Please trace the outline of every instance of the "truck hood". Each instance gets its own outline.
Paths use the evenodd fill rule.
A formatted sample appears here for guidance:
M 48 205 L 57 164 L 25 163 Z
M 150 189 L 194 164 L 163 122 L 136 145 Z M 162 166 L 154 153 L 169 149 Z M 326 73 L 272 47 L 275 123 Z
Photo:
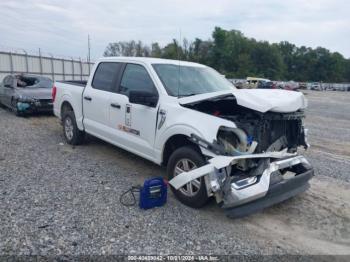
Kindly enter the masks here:
M 17 88 L 16 90 L 16 94 L 19 96 L 36 99 L 51 99 L 52 97 L 51 92 L 51 88 Z
M 235 90 L 222 91 L 196 95 L 180 98 L 179 99 L 179 103 L 182 105 L 221 97 L 222 96 L 233 95 L 236 99 L 238 105 L 257 111 L 264 113 L 268 111 L 284 113 L 290 112 L 294 112 L 300 109 L 305 109 L 307 106 L 307 100 L 304 95 L 300 92 L 289 91 L 285 90 L 267 89 L 233 89 Z

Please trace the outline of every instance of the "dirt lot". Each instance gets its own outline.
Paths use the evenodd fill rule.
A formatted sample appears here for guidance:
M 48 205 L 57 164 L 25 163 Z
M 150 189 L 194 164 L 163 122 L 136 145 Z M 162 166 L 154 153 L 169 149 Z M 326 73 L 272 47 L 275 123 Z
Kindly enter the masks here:
M 85 145 L 73 147 L 64 143 L 61 127 L 53 116 L 36 116 L 25 118 L 18 118 L 6 110 L 0 108 L 0 201 L 1 205 L 0 254 L 39 254 L 43 255 L 114 254 L 315 254 L 350 254 L 350 92 L 308 92 L 309 108 L 306 122 L 312 147 L 306 154 L 314 166 L 316 173 L 310 190 L 299 196 L 254 215 L 241 219 L 228 219 L 220 208 L 213 202 L 203 209 L 195 210 L 182 205 L 170 194 L 167 206 L 142 212 L 136 207 L 124 207 L 119 202 L 119 195 L 132 185 L 141 184 L 144 179 L 164 173 L 162 169 L 149 162 L 94 138 L 89 138 Z

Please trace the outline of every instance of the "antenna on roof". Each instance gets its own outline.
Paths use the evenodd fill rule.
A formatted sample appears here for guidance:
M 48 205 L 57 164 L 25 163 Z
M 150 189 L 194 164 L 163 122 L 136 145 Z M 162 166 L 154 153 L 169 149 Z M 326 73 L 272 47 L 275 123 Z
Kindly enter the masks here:
M 91 50 L 90 41 L 90 36 L 88 33 L 88 62 L 90 67 L 91 56 L 90 58 L 90 55 Z
M 176 50 L 177 54 L 178 64 L 178 85 L 177 96 L 179 99 L 180 93 L 179 95 L 180 83 L 180 69 L 181 71 L 180 66 L 180 49 L 179 51 L 181 40 L 181 27 L 179 30 L 179 42 L 178 42 Z

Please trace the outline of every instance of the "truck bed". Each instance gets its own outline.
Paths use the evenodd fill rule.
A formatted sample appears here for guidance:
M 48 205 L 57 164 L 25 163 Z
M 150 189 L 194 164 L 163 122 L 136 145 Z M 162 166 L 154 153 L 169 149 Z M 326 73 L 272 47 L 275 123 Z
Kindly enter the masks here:
M 68 84 L 81 86 L 85 87 L 87 85 L 87 81 L 85 80 L 68 80 L 64 81 L 58 81 L 56 82 Z
M 61 109 L 60 105 L 62 100 L 66 100 L 73 108 L 78 126 L 82 131 L 83 127 L 82 121 L 83 119 L 83 115 L 82 102 L 83 92 L 88 82 L 86 81 L 67 80 L 69 81 L 56 81 L 54 85 L 55 85 L 57 91 L 56 96 L 54 103 L 54 113 L 57 117 L 61 118 Z

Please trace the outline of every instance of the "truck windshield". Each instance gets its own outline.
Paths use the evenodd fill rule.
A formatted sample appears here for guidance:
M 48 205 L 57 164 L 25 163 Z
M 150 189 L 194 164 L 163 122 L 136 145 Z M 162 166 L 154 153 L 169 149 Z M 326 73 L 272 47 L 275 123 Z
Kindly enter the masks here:
M 153 67 L 163 84 L 166 89 L 168 94 L 171 96 L 181 97 L 194 95 L 214 92 L 235 89 L 233 85 L 221 75 L 213 69 L 206 67 L 202 67 L 186 66 L 171 64 L 153 64 Z

